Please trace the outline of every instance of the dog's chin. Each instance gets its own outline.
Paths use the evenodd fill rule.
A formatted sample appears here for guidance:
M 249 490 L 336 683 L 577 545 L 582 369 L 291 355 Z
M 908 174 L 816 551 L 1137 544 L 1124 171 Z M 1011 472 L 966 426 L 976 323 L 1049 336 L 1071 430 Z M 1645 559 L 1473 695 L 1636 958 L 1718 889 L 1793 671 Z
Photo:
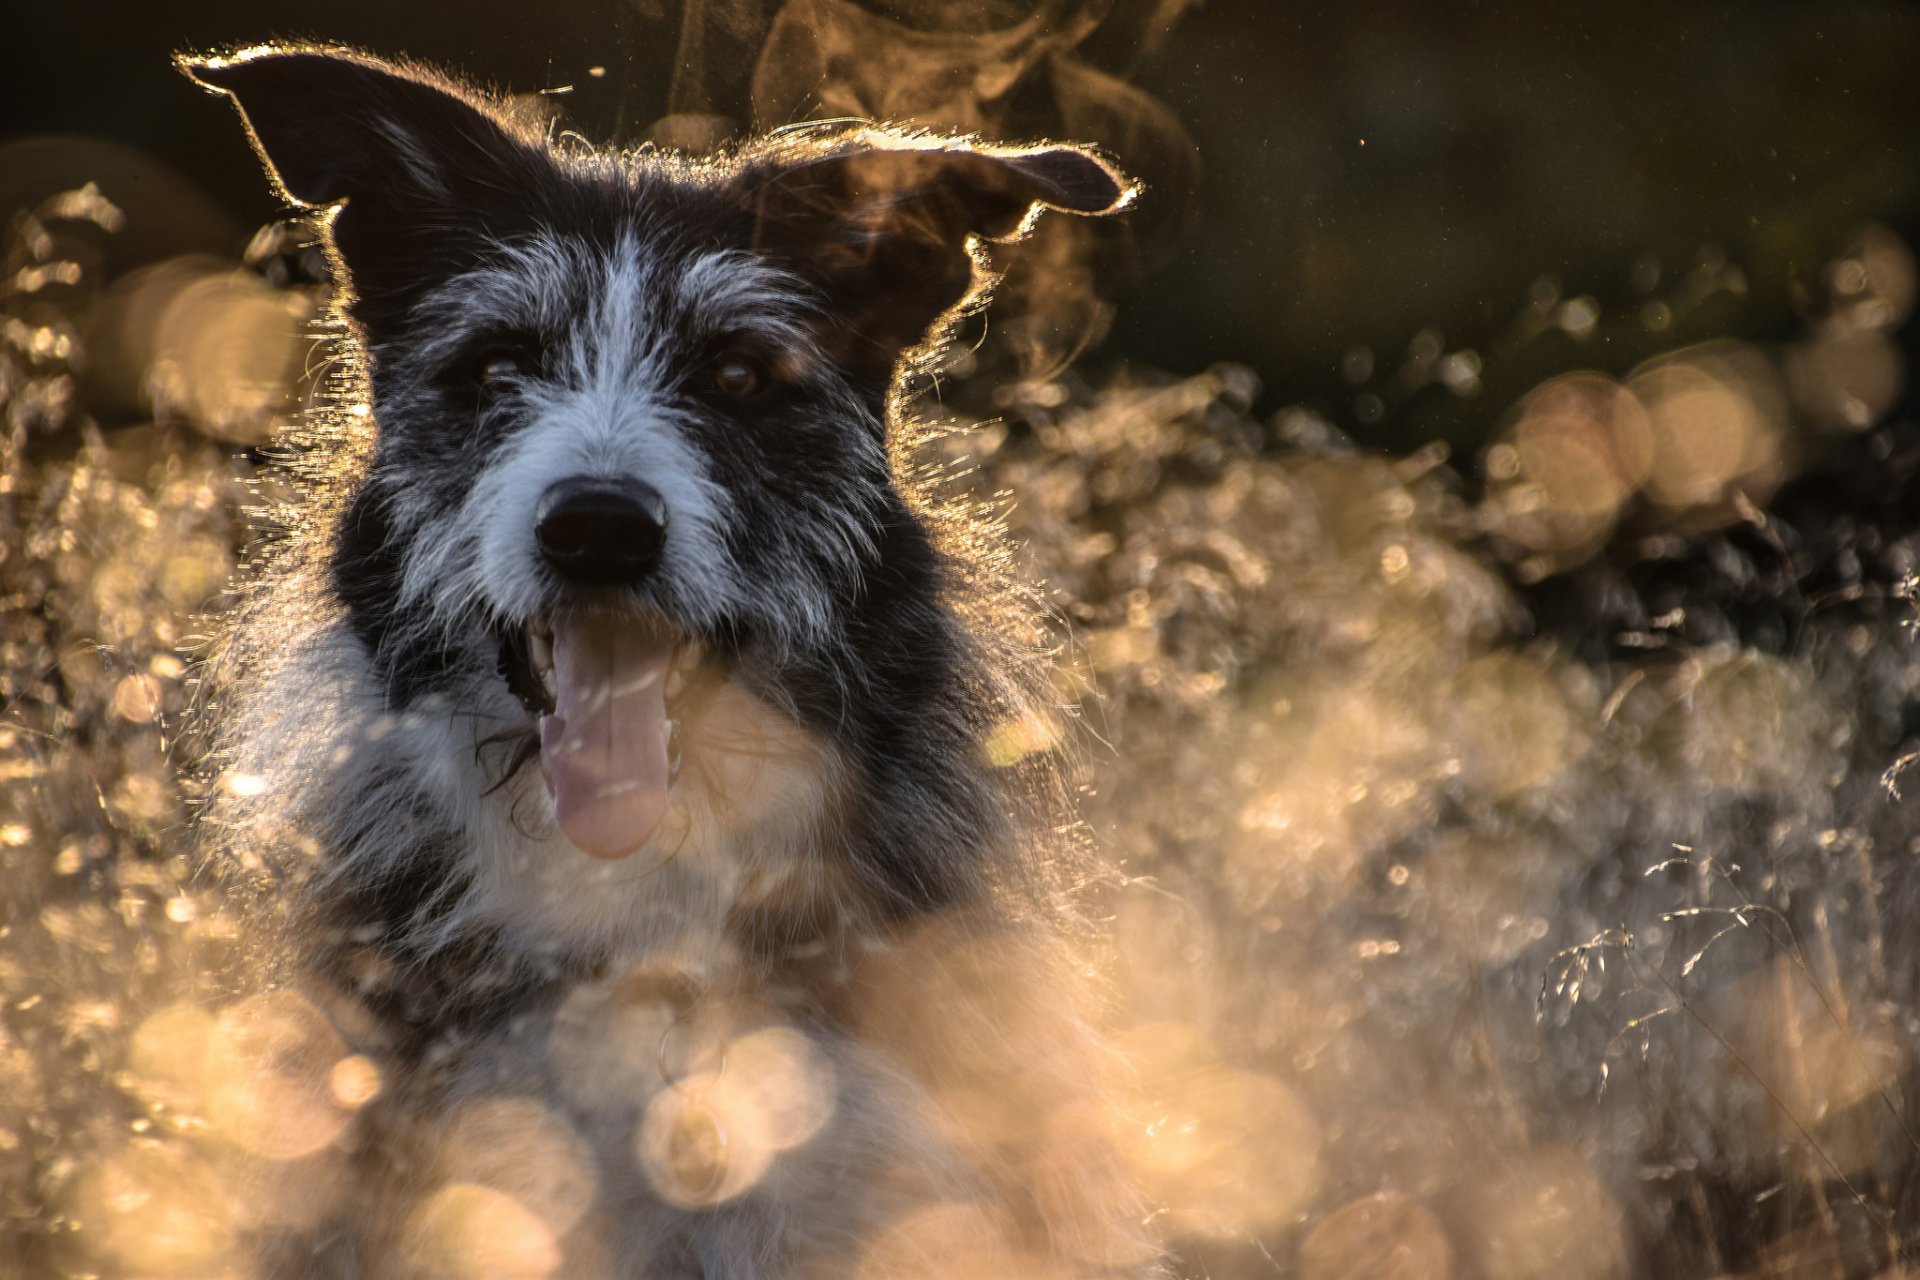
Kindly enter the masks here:
M 621 838 L 639 841 L 620 856 L 597 855 L 567 823 L 552 768 L 513 771 L 480 805 L 469 808 L 466 826 L 476 877 L 467 910 L 541 954 L 639 955 L 681 945 L 693 937 L 719 937 L 741 912 L 769 918 L 819 910 L 809 904 L 844 901 L 849 889 L 820 855 L 823 830 L 846 772 L 832 743 L 753 691 L 726 654 L 682 636 L 674 639 L 662 695 L 673 730 L 663 815 L 644 836 L 629 829 Z M 551 721 L 565 704 L 558 637 L 528 627 L 503 648 L 526 645 L 526 653 L 509 655 L 521 678 L 541 686 L 541 698 L 527 707 L 530 722 Z
M 501 633 L 499 671 L 534 722 L 541 779 L 557 826 L 571 845 L 592 858 L 622 860 L 646 847 L 660 829 L 678 783 L 687 731 L 724 676 L 702 643 L 655 615 L 629 612 L 567 610 L 546 613 Z

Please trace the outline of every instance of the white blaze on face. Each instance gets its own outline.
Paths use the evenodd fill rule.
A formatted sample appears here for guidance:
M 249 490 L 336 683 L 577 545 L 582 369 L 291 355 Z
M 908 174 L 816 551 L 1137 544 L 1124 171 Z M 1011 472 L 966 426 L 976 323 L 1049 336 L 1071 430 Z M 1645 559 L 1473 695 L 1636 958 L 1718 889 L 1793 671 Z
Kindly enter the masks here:
M 664 814 L 671 784 L 665 690 L 674 650 L 672 638 L 631 618 L 600 616 L 554 621 L 555 710 L 541 724 L 541 758 L 560 828 L 574 846 L 595 858 L 618 859 L 637 851 L 652 836 Z

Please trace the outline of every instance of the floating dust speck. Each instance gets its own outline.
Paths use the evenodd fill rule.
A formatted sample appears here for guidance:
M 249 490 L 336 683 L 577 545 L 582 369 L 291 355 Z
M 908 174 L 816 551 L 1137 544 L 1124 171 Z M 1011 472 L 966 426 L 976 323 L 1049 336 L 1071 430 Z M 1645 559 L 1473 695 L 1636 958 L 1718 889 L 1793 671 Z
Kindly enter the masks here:
M 654 1191 L 671 1204 L 692 1208 L 712 1206 L 737 1197 L 754 1186 L 767 1171 L 775 1153 L 735 1125 L 736 1115 L 715 1092 L 719 1076 L 705 1074 L 686 1078 L 656 1093 L 646 1109 L 636 1144 L 636 1155 Z
M 1555 315 L 1554 321 L 1560 328 L 1577 340 L 1584 340 L 1591 337 L 1597 329 L 1601 314 L 1597 300 L 1590 296 L 1583 295 L 1562 303 Z

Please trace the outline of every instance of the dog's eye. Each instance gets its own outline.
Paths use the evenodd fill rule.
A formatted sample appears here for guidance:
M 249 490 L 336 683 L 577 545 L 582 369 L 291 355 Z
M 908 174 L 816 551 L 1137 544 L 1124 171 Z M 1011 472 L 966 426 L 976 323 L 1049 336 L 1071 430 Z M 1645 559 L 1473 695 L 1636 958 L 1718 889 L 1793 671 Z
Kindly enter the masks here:
M 484 390 L 498 390 L 518 379 L 526 372 L 526 363 L 522 356 L 512 350 L 494 349 L 482 353 L 474 363 L 474 380 Z
M 763 368 L 755 359 L 743 353 L 733 352 L 722 357 L 712 366 L 711 383 L 714 390 L 728 397 L 744 398 L 753 396 L 764 387 L 766 380 Z

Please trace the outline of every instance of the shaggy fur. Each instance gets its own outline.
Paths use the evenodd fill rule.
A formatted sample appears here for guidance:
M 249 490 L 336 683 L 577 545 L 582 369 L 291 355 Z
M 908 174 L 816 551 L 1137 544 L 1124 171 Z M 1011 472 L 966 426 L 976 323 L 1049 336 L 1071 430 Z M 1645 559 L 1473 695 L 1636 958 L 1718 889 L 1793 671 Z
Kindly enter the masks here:
M 299 981 L 386 1084 L 359 1117 L 351 1185 L 301 1229 L 261 1243 L 284 1275 L 471 1274 L 508 1263 L 568 1276 L 1135 1275 L 1154 1271 L 1153 1253 L 1110 1151 L 1101 1062 L 1062 936 L 1062 793 L 1045 751 L 996 767 L 983 747 L 996 728 L 1044 718 L 1038 663 L 989 531 L 942 511 L 911 481 L 898 378 L 987 287 L 982 240 L 1019 237 L 1042 209 L 1109 214 L 1133 191 L 1105 162 L 1073 146 L 1009 148 L 858 123 L 797 127 L 702 161 L 646 149 L 615 155 L 540 136 L 499 104 L 428 72 L 341 50 L 269 48 L 182 64 L 194 79 L 234 98 L 282 196 L 324 210 L 337 289 L 330 395 L 286 460 L 303 493 L 284 546 L 267 558 L 221 665 L 218 799 L 208 817 L 225 854 L 287 903 Z M 560 830 L 541 762 L 543 620 L 578 614 L 671 637 L 672 784 L 658 829 L 628 857 L 589 859 Z M 534 540 L 543 501 L 573 478 L 643 481 L 665 512 L 658 564 L 627 581 L 585 585 L 555 574 Z

